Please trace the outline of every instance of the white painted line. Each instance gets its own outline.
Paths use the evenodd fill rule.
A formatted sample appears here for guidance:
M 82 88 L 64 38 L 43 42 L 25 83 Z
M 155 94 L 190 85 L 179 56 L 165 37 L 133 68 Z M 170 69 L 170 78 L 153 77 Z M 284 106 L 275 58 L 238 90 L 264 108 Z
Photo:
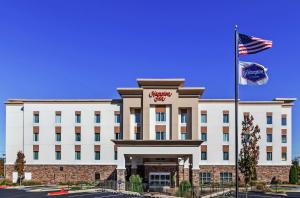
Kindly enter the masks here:
M 122 196 L 122 194 L 114 194 L 116 195 L 111 195 L 98 197 L 93 197 L 96 198 L 105 198 L 109 197 Z
M 97 194 L 97 192 L 88 192 L 90 193 L 86 193 L 77 195 L 71 195 L 67 197 L 81 197 L 88 196 L 92 194 Z

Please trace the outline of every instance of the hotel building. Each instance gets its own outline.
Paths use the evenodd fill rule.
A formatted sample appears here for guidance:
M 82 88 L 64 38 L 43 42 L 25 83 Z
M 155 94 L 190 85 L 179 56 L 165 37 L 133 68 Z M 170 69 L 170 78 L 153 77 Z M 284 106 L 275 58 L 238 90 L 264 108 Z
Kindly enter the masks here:
M 15 179 L 14 164 L 18 151 L 23 151 L 26 158 L 25 175 L 26 179 L 38 180 L 44 183 L 54 183 L 72 181 L 117 180 L 121 188 L 125 188 L 124 182 L 133 174 L 139 174 L 150 187 L 177 185 L 183 180 L 190 180 L 194 186 L 208 182 L 227 182 L 234 181 L 234 145 L 235 141 L 234 114 L 234 99 L 201 99 L 206 88 L 200 87 L 184 87 L 185 79 L 137 79 L 138 88 L 117 88 L 121 99 L 47 100 L 15 99 L 6 101 L 6 176 L 10 179 Z M 257 170 L 258 180 L 269 182 L 275 177 L 284 181 L 288 179 L 292 153 L 292 110 L 294 98 L 277 98 L 270 101 L 239 101 L 239 120 L 240 126 L 245 114 L 253 115 L 255 124 L 259 125 L 261 138 L 259 144 L 260 155 Z M 241 142 L 239 134 L 239 147 Z

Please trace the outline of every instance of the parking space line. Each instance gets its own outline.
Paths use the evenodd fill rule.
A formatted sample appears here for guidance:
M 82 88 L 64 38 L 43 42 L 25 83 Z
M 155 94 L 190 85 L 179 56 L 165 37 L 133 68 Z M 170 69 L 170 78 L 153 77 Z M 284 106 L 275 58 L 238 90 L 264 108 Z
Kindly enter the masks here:
M 93 198 L 105 198 L 110 197 L 121 196 L 123 194 L 115 194 L 113 195 L 104 196 L 96 197 Z

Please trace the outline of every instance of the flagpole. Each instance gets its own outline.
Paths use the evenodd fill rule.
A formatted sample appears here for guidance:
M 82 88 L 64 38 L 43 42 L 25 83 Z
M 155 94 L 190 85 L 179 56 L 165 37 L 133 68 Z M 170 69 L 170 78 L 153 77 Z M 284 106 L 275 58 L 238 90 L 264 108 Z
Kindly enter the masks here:
M 236 194 L 236 198 L 238 198 L 239 190 L 238 192 L 239 187 L 238 166 L 238 116 L 239 90 L 239 61 L 238 44 L 238 40 L 239 36 L 238 35 L 238 28 L 236 24 L 235 29 L 235 37 L 234 35 L 235 41 L 235 82 L 235 184 L 236 184 L 235 188 Z

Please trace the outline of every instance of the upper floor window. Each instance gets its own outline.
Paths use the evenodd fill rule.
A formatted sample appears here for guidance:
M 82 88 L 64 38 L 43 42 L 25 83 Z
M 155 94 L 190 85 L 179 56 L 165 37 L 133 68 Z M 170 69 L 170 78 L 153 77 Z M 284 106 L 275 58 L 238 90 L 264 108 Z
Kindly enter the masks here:
M 115 117 L 115 123 L 120 123 L 120 119 L 121 120 L 120 114 L 115 114 L 114 119 Z
M 284 126 L 288 125 L 287 124 L 287 120 L 286 115 L 282 115 L 281 121 L 281 125 Z
M 201 151 L 201 160 L 207 160 L 207 151 Z
M 141 124 L 141 113 L 139 112 L 135 112 L 135 123 L 139 124 L 140 122 Z
M 56 133 L 55 136 L 56 141 L 59 142 L 61 141 L 61 133 Z
M 75 151 L 75 160 L 80 160 L 81 158 L 81 151 Z
M 75 141 L 81 141 L 81 133 L 75 133 Z
M 166 113 L 164 112 L 156 112 L 156 121 L 159 122 L 165 122 L 166 120 Z
M 223 141 L 225 142 L 229 142 L 229 133 L 223 133 Z
M 80 112 L 76 112 L 75 115 L 75 123 L 81 123 L 81 113 Z
M 283 161 L 287 161 L 287 153 L 286 152 L 282 152 L 281 156 L 282 160 Z
M 60 122 L 61 124 L 61 112 L 56 112 L 55 115 L 55 123 L 59 124 Z
M 100 151 L 95 151 L 95 160 L 100 160 Z
M 272 161 L 272 152 L 267 152 L 267 161 Z
M 96 112 L 94 118 L 94 122 L 96 123 L 100 123 L 101 120 L 99 119 L 101 118 L 100 113 Z
M 141 138 L 141 134 L 142 133 L 138 132 L 136 133 L 135 134 L 135 140 L 140 140 Z
M 205 113 L 206 114 L 202 113 L 201 114 L 201 123 L 207 123 L 207 114 Z
M 33 133 L 33 141 L 36 141 L 34 142 L 39 141 L 39 133 Z
M 229 160 L 229 152 L 225 151 L 223 153 L 223 160 Z
M 188 115 L 186 110 L 184 110 L 186 111 L 182 110 L 181 115 L 181 123 L 187 123 L 188 121 Z
M 166 138 L 166 132 L 162 132 L 158 131 L 156 133 L 156 140 L 165 140 Z
M 272 142 L 272 134 L 267 134 L 267 142 Z
M 33 158 L 34 160 L 38 160 L 39 158 L 39 151 L 33 151 Z
M 121 133 L 115 133 L 115 138 L 116 140 L 120 140 L 121 138 Z
M 38 112 L 34 112 L 33 117 L 33 123 L 39 123 L 39 113 Z
M 94 140 L 98 142 L 99 140 L 100 142 L 100 133 L 95 133 L 94 136 L 95 134 Z
M 114 160 L 117 160 L 118 158 L 118 153 L 116 149 L 114 152 Z
M 61 160 L 61 151 L 55 151 L 55 159 L 57 160 Z
M 181 140 L 187 140 L 188 138 L 188 134 L 186 133 L 181 133 Z
M 281 142 L 283 143 L 287 143 L 287 135 L 281 135 Z
M 201 140 L 203 141 L 207 141 L 207 133 L 202 132 L 201 135 Z
M 272 124 L 272 115 L 267 115 L 267 124 Z
M 223 113 L 223 123 L 229 123 L 229 114 L 227 113 Z

